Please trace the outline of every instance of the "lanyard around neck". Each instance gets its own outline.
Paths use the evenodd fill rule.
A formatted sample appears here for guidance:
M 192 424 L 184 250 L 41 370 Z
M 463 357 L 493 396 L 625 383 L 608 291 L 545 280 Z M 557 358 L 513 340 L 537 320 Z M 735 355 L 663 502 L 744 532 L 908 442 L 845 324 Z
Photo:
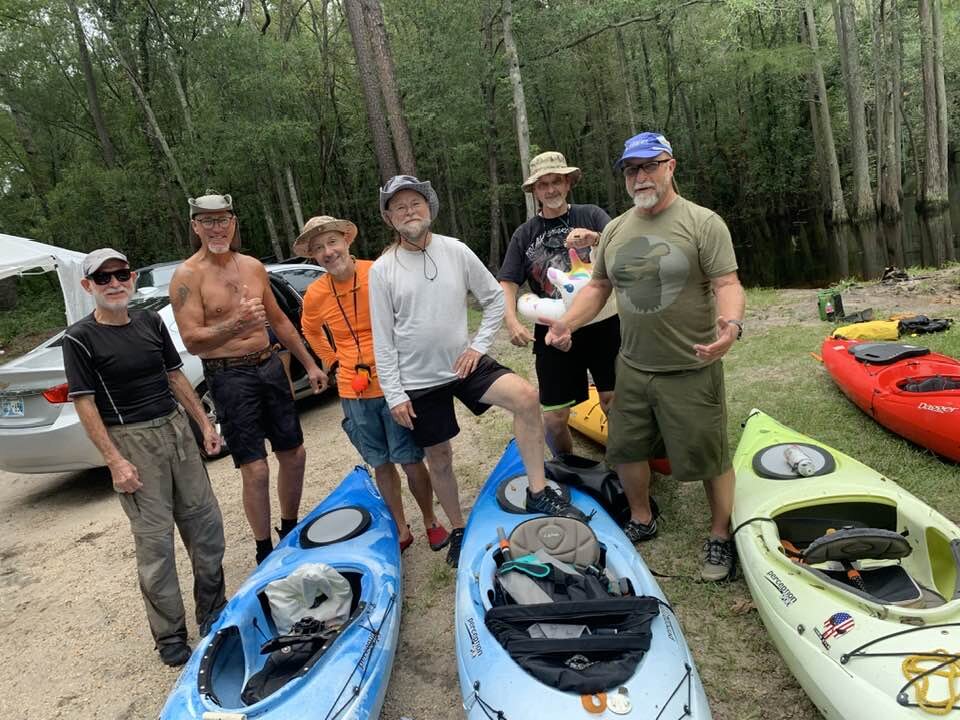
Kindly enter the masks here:
M 340 300 L 334 279 L 332 275 L 328 275 L 330 281 L 332 293 L 351 336 L 354 340 L 357 348 L 358 358 L 358 363 L 362 363 L 362 351 L 358 335 L 350 321 Z M 358 300 L 357 302 L 358 288 L 358 273 L 355 267 L 353 279 L 353 289 L 352 287 L 355 322 L 359 326 Z

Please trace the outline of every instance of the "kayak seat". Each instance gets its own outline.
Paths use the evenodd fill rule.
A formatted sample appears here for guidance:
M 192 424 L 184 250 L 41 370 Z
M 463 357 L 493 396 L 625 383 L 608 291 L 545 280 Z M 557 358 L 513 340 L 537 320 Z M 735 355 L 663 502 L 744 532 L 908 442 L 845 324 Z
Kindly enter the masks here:
M 854 356 L 858 361 L 870 364 L 889 364 L 908 358 L 921 356 L 931 353 L 929 348 L 905 344 L 891 343 L 860 343 L 848 347 L 848 352 Z
M 899 382 L 897 387 L 906 392 L 924 393 L 925 392 L 942 392 L 948 390 L 960 390 L 960 377 L 947 377 L 938 375 L 936 376 L 917 378 L 907 378 Z
M 910 555 L 912 549 L 906 538 L 894 531 L 875 528 L 856 527 L 842 529 L 824 535 L 810 543 L 801 555 L 805 563 L 813 565 L 831 561 L 842 562 L 854 562 L 860 560 L 898 560 Z
M 848 527 L 826 534 L 810 543 L 801 554 L 801 561 L 809 566 L 836 561 L 843 564 L 845 568 L 853 568 L 853 563 L 864 560 L 900 560 L 910 555 L 912 548 L 906 538 L 894 531 L 867 527 Z M 913 606 L 924 602 L 925 592 L 899 563 L 876 567 L 857 567 L 854 580 L 849 570 L 817 569 L 832 580 L 844 586 L 849 590 L 864 594 L 885 604 Z
M 912 606 L 924 600 L 924 592 L 920 587 L 901 565 L 890 565 L 881 567 L 866 569 L 860 568 L 858 572 L 866 593 L 885 604 L 893 604 L 907 606 Z M 823 570 L 825 574 L 833 580 L 851 588 L 858 589 L 856 585 L 848 576 L 846 571 L 838 570 Z
M 509 543 L 512 556 L 516 558 L 536 553 L 541 549 L 560 562 L 578 566 L 598 566 L 601 560 L 602 548 L 592 529 L 587 524 L 573 518 L 553 517 L 536 517 L 518 524 L 510 534 Z

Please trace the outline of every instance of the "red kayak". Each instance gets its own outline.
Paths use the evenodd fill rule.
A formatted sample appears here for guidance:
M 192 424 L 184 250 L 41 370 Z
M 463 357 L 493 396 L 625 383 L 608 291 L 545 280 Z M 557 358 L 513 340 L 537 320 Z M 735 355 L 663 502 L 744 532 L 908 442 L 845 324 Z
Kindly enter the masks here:
M 855 404 L 886 428 L 948 459 L 960 462 L 960 361 L 919 346 L 894 343 L 861 342 L 827 338 L 822 345 L 822 361 L 838 386 Z

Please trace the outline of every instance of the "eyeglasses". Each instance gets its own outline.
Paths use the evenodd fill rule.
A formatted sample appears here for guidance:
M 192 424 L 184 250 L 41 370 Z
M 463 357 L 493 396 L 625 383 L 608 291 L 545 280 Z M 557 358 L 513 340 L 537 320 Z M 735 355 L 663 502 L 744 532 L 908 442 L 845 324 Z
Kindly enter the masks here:
M 407 212 L 411 210 L 418 211 L 426 205 L 423 201 L 415 200 L 408 205 L 400 205 L 389 208 L 389 212 L 392 214 L 402 216 L 407 214 Z
M 651 175 L 657 172 L 661 164 L 668 163 L 673 158 L 668 158 L 666 159 L 650 161 L 635 165 L 625 165 L 623 169 L 623 174 L 627 177 L 632 177 L 637 175 L 638 171 L 642 170 L 647 175 Z
M 96 285 L 102 286 L 107 285 L 111 282 L 111 278 L 115 278 L 121 283 L 130 281 L 133 272 L 128 268 L 123 268 L 112 271 L 97 271 L 88 276 Z
M 205 218 L 196 220 L 204 229 L 209 230 L 213 229 L 215 227 L 226 228 L 234 218 L 231 214 L 230 216 L 214 218 Z

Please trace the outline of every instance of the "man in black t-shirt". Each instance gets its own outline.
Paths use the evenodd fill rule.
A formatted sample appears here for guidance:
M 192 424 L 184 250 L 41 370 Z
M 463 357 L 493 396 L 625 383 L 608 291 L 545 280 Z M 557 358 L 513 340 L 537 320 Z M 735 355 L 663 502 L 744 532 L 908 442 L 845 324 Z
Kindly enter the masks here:
M 194 438 L 178 400 L 202 430 L 206 452 L 216 455 L 221 442 L 190 383 L 181 371 L 182 361 L 160 316 L 154 311 L 127 311 L 136 278 L 123 254 L 108 248 L 91 252 L 84 258 L 82 287 L 95 298 L 96 310 L 67 329 L 62 346 L 70 399 L 90 439 L 102 454 L 133 532 L 139 579 L 151 631 L 162 661 L 169 666 L 183 665 L 190 656 L 183 603 L 175 564 L 173 528 L 176 524 L 192 562 L 197 621 L 201 636 L 208 631 L 226 602 L 222 561 L 224 550 L 222 516 Z
M 568 194 L 582 176 L 580 169 L 568 165 L 560 152 L 545 152 L 532 159 L 530 165 L 531 176 L 521 185 L 524 191 L 533 193 L 539 205 L 539 213 L 516 229 L 512 237 L 498 275 L 506 300 L 505 318 L 512 344 L 523 347 L 532 340 L 547 444 L 555 454 L 572 452 L 572 439 L 567 424 L 571 407 L 588 398 L 588 370 L 598 391 L 602 408 L 605 412 L 613 397 L 615 362 L 620 343 L 619 320 L 612 300 L 591 324 L 576 332 L 570 352 L 563 352 L 543 342 L 548 327 L 536 322 L 533 336 L 517 316 L 517 298 L 519 286 L 526 282 L 533 293 L 544 298 L 561 298 L 560 290 L 549 281 L 548 270 L 554 268 L 567 272 L 571 271 L 570 249 L 575 248 L 582 261 L 590 262 L 601 233 L 611 217 L 596 205 L 572 205 L 567 202 Z

